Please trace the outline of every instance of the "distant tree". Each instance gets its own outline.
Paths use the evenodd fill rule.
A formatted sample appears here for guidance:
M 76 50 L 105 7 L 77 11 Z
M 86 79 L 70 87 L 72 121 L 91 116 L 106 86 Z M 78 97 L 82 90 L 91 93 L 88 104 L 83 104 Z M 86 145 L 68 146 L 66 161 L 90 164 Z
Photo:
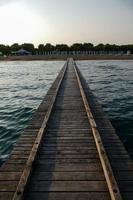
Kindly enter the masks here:
M 104 47 L 105 50 L 108 51 L 113 51 L 117 49 L 117 46 L 114 44 L 105 44 Z
M 75 43 L 69 48 L 73 51 L 81 51 L 83 46 L 82 47 L 82 43 Z
M 44 50 L 47 51 L 51 51 L 55 50 L 55 48 L 52 44 L 48 43 L 46 43 L 45 47 L 44 45 Z
M 105 44 L 104 46 L 104 50 L 109 51 L 113 49 L 113 46 L 109 44 Z
M 82 45 L 82 49 L 86 51 L 93 50 L 94 46 L 92 43 L 85 43 Z
M 9 55 L 10 53 L 10 46 L 6 45 L 0 44 L 0 52 L 4 53 L 2 54 L 5 55 Z
M 25 43 L 21 45 L 21 49 L 22 48 L 32 53 L 33 55 L 35 52 L 35 48 L 33 44 L 29 43 Z
M 42 52 L 43 51 L 45 50 L 44 44 L 39 44 L 38 46 L 38 50 Z
M 124 51 L 125 53 L 129 50 L 130 50 L 132 54 L 133 52 L 133 44 L 129 45 L 123 45 L 119 46 L 120 50 Z
M 127 45 L 127 46 L 126 50 L 130 50 L 133 55 L 133 45 Z
M 95 46 L 95 50 L 99 50 L 97 51 L 101 50 L 104 50 L 105 48 L 103 47 L 105 47 L 103 43 L 101 43 Z
M 15 44 L 11 45 L 11 51 L 18 51 L 21 47 L 22 46 L 17 43 L 13 43 Z
M 57 44 L 55 47 L 56 50 L 59 51 L 68 51 L 69 50 L 69 46 L 65 44 Z

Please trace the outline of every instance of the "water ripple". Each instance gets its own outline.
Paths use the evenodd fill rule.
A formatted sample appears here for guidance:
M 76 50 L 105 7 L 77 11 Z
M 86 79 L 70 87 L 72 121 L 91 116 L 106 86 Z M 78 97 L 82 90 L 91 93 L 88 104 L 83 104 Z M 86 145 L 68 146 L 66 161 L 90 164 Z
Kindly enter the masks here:
M 95 94 L 96 95 L 103 106 L 104 111 L 106 112 L 110 119 L 118 134 L 122 140 L 133 159 L 133 103 L 133 61 L 79 61 L 77 63 L 80 69 L 83 73 L 90 87 Z
M 22 131 L 26 126 L 33 113 L 38 106 L 53 82 L 64 63 L 65 62 L 47 61 L 32 61 L 30 62 L 14 61 L 12 62 L 1 62 L 0 65 L 0 163 L 6 160 L 15 142 L 20 135 Z M 76 62 L 83 73 L 89 85 L 102 104 L 105 111 L 111 120 L 118 134 L 127 148 L 133 158 L 133 92 L 132 94 L 133 86 L 133 79 L 132 81 L 133 73 L 133 61 L 81 61 Z
M 12 62 L 0 62 L 0 164 L 7 159 L 12 148 L 17 139 L 20 135 L 23 129 L 27 126 L 28 122 L 32 116 L 33 113 L 38 106 L 53 82 L 64 63 L 65 62 L 59 61 L 60 62 L 52 61 L 14 61 Z

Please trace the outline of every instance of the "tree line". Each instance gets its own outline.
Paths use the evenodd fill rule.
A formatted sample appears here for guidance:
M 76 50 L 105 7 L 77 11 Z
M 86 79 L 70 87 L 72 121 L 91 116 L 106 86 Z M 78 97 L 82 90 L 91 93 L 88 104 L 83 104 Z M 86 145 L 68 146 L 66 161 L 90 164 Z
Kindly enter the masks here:
M 107 44 L 103 44 L 101 43 L 97 45 L 95 45 L 91 43 L 75 43 L 70 46 L 69 46 L 66 44 L 61 44 L 53 45 L 49 43 L 43 44 L 39 44 L 37 48 L 33 45 L 35 44 L 28 43 L 20 44 L 16 43 L 12 45 L 11 46 L 7 45 L 0 44 L 0 52 L 4 54 L 5 55 L 9 55 L 13 52 L 17 51 L 22 48 L 32 53 L 33 55 L 37 53 L 53 51 L 68 51 L 66 52 L 73 51 L 107 51 L 105 52 L 113 51 L 117 52 L 118 51 L 123 51 L 125 54 L 127 51 L 131 51 L 129 52 L 133 53 L 133 44 L 125 45 Z

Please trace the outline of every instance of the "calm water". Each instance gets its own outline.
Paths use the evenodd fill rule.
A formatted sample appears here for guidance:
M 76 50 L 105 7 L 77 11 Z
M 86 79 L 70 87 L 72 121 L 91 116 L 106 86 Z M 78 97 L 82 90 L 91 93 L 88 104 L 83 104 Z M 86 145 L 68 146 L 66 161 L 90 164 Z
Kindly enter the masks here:
M 130 153 L 130 154 L 133 159 L 133 61 L 84 61 L 80 62 L 77 63 L 79 67 L 83 73 L 90 87 L 98 98 L 98 99 L 101 103 L 103 106 L 104 110 L 107 114 L 121 139 Z
M 33 61 L 27 62 L 15 61 L 13 62 L 0 62 L 0 161 L 3 162 L 8 156 L 12 148 L 12 146 L 23 130 L 26 126 L 33 113 L 40 103 L 46 93 L 50 87 L 64 63 L 60 61 Z M 108 115 L 122 140 L 128 149 L 131 155 L 133 156 L 133 92 L 132 94 L 133 86 L 133 61 L 79 61 L 77 63 L 80 69 L 83 73 L 89 85 L 102 104 L 105 111 Z
M 13 144 L 19 136 L 24 128 L 25 128 L 34 111 L 38 106 L 46 93 L 50 87 L 53 81 L 62 67 L 65 62 L 39 61 L 24 62 L 18 61 L 12 62 L 0 62 L 0 160 L 1 162 L 5 160 L 9 154 L 11 150 Z

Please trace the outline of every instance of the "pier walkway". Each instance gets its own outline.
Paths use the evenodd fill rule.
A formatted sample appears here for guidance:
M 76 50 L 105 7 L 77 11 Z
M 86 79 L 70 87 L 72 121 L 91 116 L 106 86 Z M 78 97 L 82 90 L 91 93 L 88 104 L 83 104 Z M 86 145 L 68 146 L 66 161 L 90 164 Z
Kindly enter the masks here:
M 38 108 L 29 124 L 20 137 L 14 147 L 9 158 L 6 162 L 0 169 L 0 200 L 18 200 L 22 199 L 27 200 L 123 200 L 133 200 L 133 163 L 111 124 L 104 113 L 101 106 L 91 91 L 75 63 L 73 59 L 69 59 L 64 66 L 57 77 L 44 99 Z

